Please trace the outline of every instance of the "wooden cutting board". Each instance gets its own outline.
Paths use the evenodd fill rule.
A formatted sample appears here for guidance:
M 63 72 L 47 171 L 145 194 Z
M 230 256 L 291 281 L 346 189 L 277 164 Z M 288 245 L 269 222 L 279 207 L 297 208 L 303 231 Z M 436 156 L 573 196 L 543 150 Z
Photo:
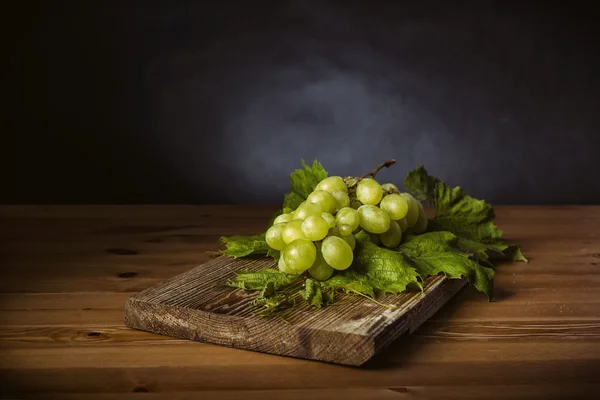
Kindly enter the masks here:
M 279 317 L 263 318 L 255 315 L 256 310 L 248 307 L 256 292 L 224 287 L 223 283 L 234 276 L 234 272 L 244 269 L 255 270 L 273 267 L 272 260 L 264 258 L 233 259 L 221 256 L 195 268 L 136 294 L 127 300 L 125 307 L 125 323 L 128 327 L 174 337 L 216 344 L 236 348 L 287 356 L 358 366 L 363 364 L 403 334 L 413 332 L 466 284 L 465 280 L 451 280 L 441 276 L 431 278 L 425 283 L 423 292 L 412 292 L 382 297 L 378 301 L 398 307 L 387 308 L 359 296 L 336 294 L 336 304 L 318 310 L 300 299 L 293 311 L 285 316 L 286 323 Z

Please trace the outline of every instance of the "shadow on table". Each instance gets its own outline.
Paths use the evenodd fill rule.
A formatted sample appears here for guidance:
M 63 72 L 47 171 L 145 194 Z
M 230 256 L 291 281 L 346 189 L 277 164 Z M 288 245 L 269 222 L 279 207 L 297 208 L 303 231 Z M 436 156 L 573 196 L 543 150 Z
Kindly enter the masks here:
M 431 342 L 430 333 L 436 329 L 445 327 L 453 317 L 467 301 L 477 299 L 481 301 L 486 301 L 485 296 L 472 287 L 466 286 L 456 295 L 436 312 L 432 317 L 411 334 L 405 334 L 396 340 L 387 348 L 359 368 L 370 370 L 377 370 L 400 366 L 408 363 L 408 360 L 414 360 L 423 347 Z M 516 295 L 515 291 L 507 289 L 495 288 L 493 302 L 500 302 L 509 299 Z

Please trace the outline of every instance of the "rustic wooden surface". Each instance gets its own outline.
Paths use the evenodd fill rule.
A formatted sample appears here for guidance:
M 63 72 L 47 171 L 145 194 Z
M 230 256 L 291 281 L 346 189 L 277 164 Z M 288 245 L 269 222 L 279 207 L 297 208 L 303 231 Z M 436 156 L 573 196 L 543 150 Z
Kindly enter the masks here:
M 403 334 L 413 332 L 461 289 L 466 283 L 465 279 L 448 279 L 443 276 L 432 277 L 425 282 L 423 292 L 409 291 L 402 294 L 383 296 L 378 299 L 386 308 L 362 297 L 336 294 L 336 306 L 317 309 L 312 307 L 296 294 L 294 298 L 296 306 L 285 315 L 285 322 L 279 318 L 260 318 L 255 315 L 256 308 L 249 307 L 249 302 L 255 297 L 256 292 L 224 287 L 223 283 L 234 277 L 234 271 L 251 270 L 255 271 L 275 267 L 273 259 L 262 257 L 237 259 L 221 256 L 184 273 L 164 281 L 137 294 L 128 299 L 125 306 L 125 323 L 127 327 L 184 339 L 199 341 L 272 354 L 358 366 L 362 365 Z
M 4 398 L 16 392 L 25 394 L 13 398 L 107 399 L 119 394 L 118 398 L 223 399 L 338 399 L 411 399 L 415 398 L 466 399 L 557 399 L 594 398 L 600 386 L 600 207 L 497 207 L 498 221 L 508 240 L 520 243 L 531 262 L 501 265 L 496 281 L 496 301 L 489 304 L 484 296 L 467 287 L 410 336 L 402 337 L 361 369 L 277 356 L 176 339 L 129 329 L 123 325 L 123 304 L 131 295 L 209 260 L 205 252 L 214 249 L 218 235 L 249 234 L 259 230 L 274 209 L 258 207 L 206 206 L 4 206 L 0 208 L 0 392 Z

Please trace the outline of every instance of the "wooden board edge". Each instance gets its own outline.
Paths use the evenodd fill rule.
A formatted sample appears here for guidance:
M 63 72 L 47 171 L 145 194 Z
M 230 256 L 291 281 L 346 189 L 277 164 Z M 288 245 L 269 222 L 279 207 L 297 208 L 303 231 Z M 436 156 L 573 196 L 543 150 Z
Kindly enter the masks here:
M 281 342 L 269 342 L 268 344 L 257 342 L 250 344 L 245 342 L 244 337 L 249 334 L 258 335 L 264 331 L 263 321 L 228 315 L 213 313 L 195 309 L 188 309 L 160 304 L 138 299 L 132 296 L 125 303 L 124 323 L 126 327 L 172 337 L 238 349 L 289 357 L 328 362 L 337 364 L 358 366 L 363 364 L 375 355 L 374 341 L 369 336 L 344 332 L 327 331 L 291 325 L 287 325 L 282 322 L 280 329 Z M 209 321 L 213 324 L 220 325 L 224 330 L 228 330 L 229 335 L 211 336 L 204 332 L 189 328 L 189 324 L 191 320 L 195 326 L 202 325 L 197 321 Z M 329 352 L 318 351 L 313 345 L 319 336 L 326 336 L 338 347 L 337 351 Z M 295 337 L 305 345 L 297 347 L 283 345 L 286 337 Z M 179 311 L 187 315 L 189 319 L 182 319 L 179 315 Z M 169 324 L 165 327 L 164 320 L 169 320 Z

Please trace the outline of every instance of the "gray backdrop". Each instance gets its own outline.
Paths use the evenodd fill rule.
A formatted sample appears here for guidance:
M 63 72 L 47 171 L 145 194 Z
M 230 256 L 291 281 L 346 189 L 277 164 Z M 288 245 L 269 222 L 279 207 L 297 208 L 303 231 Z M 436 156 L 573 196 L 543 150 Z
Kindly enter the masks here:
M 63 2 L 24 3 L 13 13 L 8 62 L 11 69 L 5 92 L 12 103 L 7 113 L 2 162 L 3 203 L 278 203 L 288 187 L 288 173 L 305 160 L 319 159 L 331 174 L 363 174 L 385 159 L 397 158 L 398 164 L 380 175 L 382 181 L 401 182 L 406 171 L 422 164 L 437 176 L 493 203 L 553 204 L 600 203 L 600 175 L 597 165 L 600 102 L 599 55 L 594 11 L 580 2 L 422 2 L 380 1 L 183 1 Z

